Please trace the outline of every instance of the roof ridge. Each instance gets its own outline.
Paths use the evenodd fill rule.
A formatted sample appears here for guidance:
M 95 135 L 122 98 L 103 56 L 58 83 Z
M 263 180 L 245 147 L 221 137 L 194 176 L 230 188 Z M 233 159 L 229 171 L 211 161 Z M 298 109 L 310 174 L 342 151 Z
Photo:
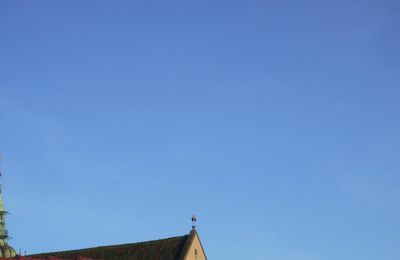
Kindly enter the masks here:
M 55 251 L 51 252 L 32 254 L 28 255 L 33 257 L 46 255 L 48 256 L 54 254 L 68 253 L 72 253 L 87 250 L 95 250 L 111 248 L 115 248 L 128 246 L 139 245 L 137 246 L 143 245 L 157 243 L 163 241 L 178 239 L 182 239 L 189 236 L 191 234 L 187 234 L 182 236 L 177 236 L 160 239 L 139 242 L 129 243 L 119 244 L 100 246 L 90 247 L 77 249 L 67 250 Z

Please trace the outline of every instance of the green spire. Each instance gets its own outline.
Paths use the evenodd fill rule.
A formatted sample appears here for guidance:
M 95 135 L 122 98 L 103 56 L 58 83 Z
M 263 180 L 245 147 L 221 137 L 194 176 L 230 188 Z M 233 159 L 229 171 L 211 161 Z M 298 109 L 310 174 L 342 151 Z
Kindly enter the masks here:
M 8 233 L 5 226 L 5 217 L 7 213 L 7 212 L 4 207 L 2 192 L 2 185 L 1 180 L 2 174 L 0 171 L 0 239 L 8 239 Z
M 4 206 L 2 192 L 2 187 L 1 178 L 0 181 L 0 212 L 4 212 L 2 211 L 6 212 Z M 0 173 L 0 179 L 2 176 L 1 171 Z
M 2 186 L 1 179 L 2 175 L 0 171 L 0 257 L 7 258 L 12 258 L 16 256 L 16 253 L 14 249 L 8 245 L 9 235 L 8 237 L 8 232 L 6 228 L 5 220 L 6 218 L 7 212 L 4 207 L 2 195 Z

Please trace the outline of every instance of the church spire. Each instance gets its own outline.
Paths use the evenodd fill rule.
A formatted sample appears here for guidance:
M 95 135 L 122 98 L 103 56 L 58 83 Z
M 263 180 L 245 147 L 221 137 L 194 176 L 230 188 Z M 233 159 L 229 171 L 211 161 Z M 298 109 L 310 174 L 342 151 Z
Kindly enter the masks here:
M 6 215 L 9 213 L 5 210 L 4 206 L 2 194 L 3 190 L 2 189 L 2 178 L 1 167 L 0 169 L 0 257 L 7 258 L 12 258 L 16 256 L 16 253 L 14 249 L 8 245 L 8 242 L 9 238 L 5 223 Z M 1 157 L 0 160 L 1 162 Z
M 2 182 L 1 177 L 2 179 L 2 174 L 0 171 L 0 239 L 8 239 L 8 233 L 5 227 L 5 217 L 7 213 L 7 212 L 4 207 L 2 192 Z

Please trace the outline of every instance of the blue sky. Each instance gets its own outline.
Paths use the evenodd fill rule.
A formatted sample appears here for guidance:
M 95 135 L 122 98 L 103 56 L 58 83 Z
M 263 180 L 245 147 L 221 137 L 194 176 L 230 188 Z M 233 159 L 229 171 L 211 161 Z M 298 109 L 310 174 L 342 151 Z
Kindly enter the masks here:
M 400 205 L 400 66 L 399 1 L 393 1 L 123 1 L 21 1 L 1 0 L 0 5 L 0 146 L 6 207 L 10 212 L 8 223 L 13 246 L 29 253 L 141 241 L 189 233 L 192 213 L 198 215 L 198 228 L 209 259 L 345 260 L 400 259 Z

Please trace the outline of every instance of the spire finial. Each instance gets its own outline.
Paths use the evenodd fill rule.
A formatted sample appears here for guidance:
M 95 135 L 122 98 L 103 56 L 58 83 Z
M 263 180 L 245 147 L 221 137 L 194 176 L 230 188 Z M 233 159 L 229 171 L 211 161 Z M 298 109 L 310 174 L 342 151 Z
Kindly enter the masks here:
M 196 229 L 196 224 L 197 220 L 196 215 L 193 215 L 192 218 L 192 229 Z

